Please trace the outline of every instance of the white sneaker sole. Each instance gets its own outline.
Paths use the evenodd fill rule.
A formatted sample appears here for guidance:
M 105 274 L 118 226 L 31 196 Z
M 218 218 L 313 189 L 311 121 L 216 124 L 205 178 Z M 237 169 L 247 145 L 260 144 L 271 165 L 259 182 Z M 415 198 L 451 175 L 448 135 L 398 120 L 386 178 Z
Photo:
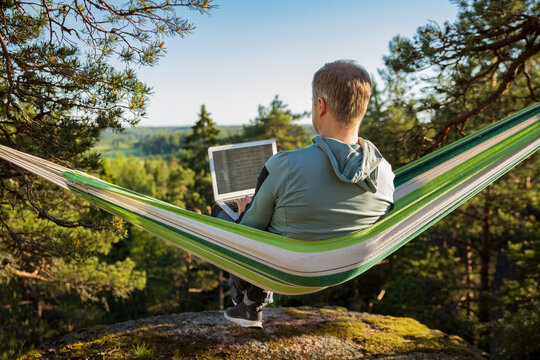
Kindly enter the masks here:
M 262 321 L 254 321 L 245 319 L 229 317 L 226 313 L 224 313 L 224 317 L 228 320 L 237 324 L 243 327 L 250 328 L 257 328 L 262 329 L 263 327 L 262 325 Z

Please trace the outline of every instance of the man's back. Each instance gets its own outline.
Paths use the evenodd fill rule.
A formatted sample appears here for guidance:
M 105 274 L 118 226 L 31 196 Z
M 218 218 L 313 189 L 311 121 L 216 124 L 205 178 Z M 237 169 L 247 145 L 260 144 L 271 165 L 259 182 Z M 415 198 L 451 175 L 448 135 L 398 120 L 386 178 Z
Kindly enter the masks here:
M 330 138 L 323 138 L 318 136 L 313 139 L 314 144 L 306 148 L 278 153 L 268 161 L 265 166 L 268 173 L 254 199 L 251 207 L 245 213 L 240 223 L 296 239 L 307 240 L 318 240 L 351 233 L 369 226 L 385 215 L 393 202 L 393 175 L 390 165 L 382 157 L 374 145 L 367 141 L 363 141 L 363 146 L 347 144 Z M 273 208 L 272 212 L 267 211 Z
M 241 224 L 302 240 L 315 240 L 341 236 L 367 227 L 386 214 L 393 204 L 393 174 L 390 167 L 372 143 L 362 140 L 357 144 L 360 124 L 366 112 L 371 90 L 371 79 L 366 70 L 354 61 L 339 60 L 325 65 L 315 73 L 312 83 L 312 125 L 318 136 L 313 139 L 314 145 L 300 150 L 278 153 L 267 162 L 258 180 L 257 190 L 249 209 L 244 212 Z M 230 279 L 231 293 L 235 306 L 227 309 L 224 315 L 227 319 L 245 327 L 262 327 L 262 309 L 272 301 L 272 293 L 232 275 Z M 245 198 L 239 205 L 245 206 Z

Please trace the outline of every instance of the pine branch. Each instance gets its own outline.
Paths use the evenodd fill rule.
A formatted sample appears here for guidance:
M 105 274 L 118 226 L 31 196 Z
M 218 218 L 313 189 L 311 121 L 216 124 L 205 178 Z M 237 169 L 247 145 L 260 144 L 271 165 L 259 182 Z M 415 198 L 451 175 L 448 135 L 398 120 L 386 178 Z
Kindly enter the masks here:
M 424 151 L 424 155 L 429 153 L 439 148 L 446 139 L 451 129 L 466 122 L 483 111 L 500 98 L 508 88 L 519 72 L 521 66 L 523 66 L 526 60 L 537 54 L 540 50 L 540 42 L 534 46 L 526 50 L 511 63 L 502 79 L 502 81 L 498 88 L 473 109 L 454 118 L 444 123 L 438 132 L 434 137 L 434 144 Z

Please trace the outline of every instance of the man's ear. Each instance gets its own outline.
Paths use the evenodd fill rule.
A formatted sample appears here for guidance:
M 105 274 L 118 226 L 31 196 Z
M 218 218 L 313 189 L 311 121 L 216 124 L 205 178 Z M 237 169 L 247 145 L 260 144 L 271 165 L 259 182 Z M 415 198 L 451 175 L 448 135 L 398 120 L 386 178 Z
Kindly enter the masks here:
M 324 98 L 320 97 L 318 97 L 316 105 L 316 111 L 318 112 L 318 116 L 320 117 L 324 115 L 327 111 L 327 104 Z

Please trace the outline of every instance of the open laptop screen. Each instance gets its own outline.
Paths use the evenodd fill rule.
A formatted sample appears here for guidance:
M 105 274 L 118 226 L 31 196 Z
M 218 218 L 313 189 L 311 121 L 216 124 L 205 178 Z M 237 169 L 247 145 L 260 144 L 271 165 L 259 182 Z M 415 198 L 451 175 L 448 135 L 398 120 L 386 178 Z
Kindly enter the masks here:
M 255 188 L 258 175 L 266 162 L 274 153 L 273 144 L 260 145 L 227 149 L 213 152 L 213 158 L 218 194 L 230 193 Z

